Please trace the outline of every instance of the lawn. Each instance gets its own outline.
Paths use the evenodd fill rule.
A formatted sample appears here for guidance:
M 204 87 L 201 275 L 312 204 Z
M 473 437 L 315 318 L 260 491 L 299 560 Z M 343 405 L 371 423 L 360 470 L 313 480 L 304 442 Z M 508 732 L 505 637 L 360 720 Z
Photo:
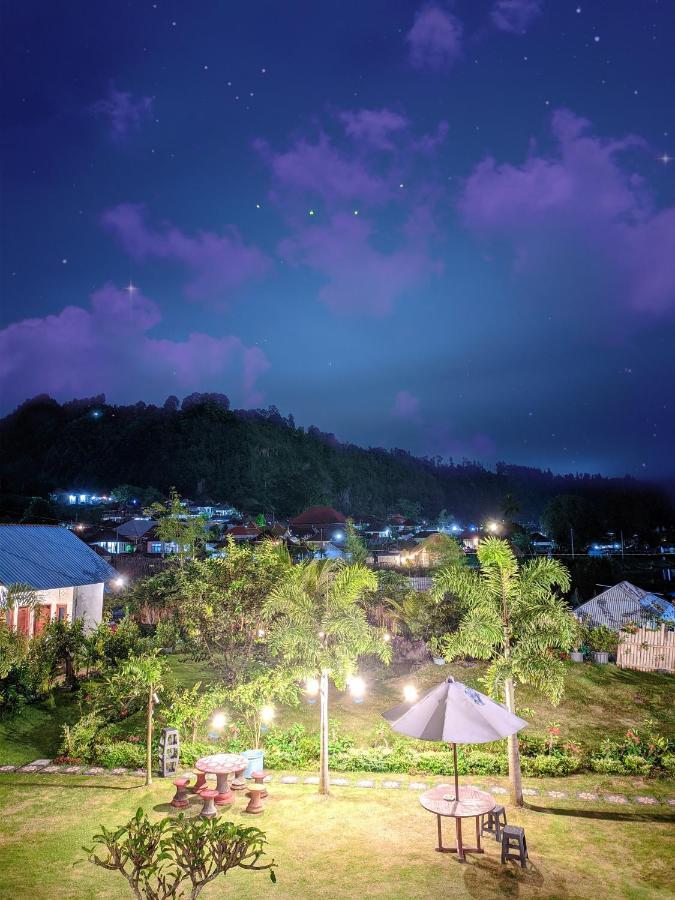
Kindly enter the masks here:
M 620 669 L 613 665 L 574 664 L 569 662 L 564 699 L 557 708 L 528 686 L 517 687 L 517 706 L 528 711 L 523 715 L 530 723 L 529 734 L 545 737 L 548 724 L 554 721 L 561 725 L 563 738 L 595 746 L 606 736 L 620 737 L 630 728 L 640 727 L 647 718 L 655 719 L 664 734 L 675 734 L 675 707 L 672 701 L 674 676 Z M 356 703 L 347 692 L 331 691 L 329 715 L 345 733 L 353 737 L 359 746 L 367 744 L 379 729 L 387 728 L 380 716 L 384 711 L 402 701 L 402 691 L 405 684 L 414 683 L 421 694 L 450 675 L 484 692 L 485 688 L 480 681 L 487 666 L 482 662 L 472 662 L 437 666 L 432 664 L 413 668 L 409 664 L 394 665 L 364 673 L 367 689 L 363 703 Z M 303 701 L 298 707 L 278 709 L 276 723 L 283 728 L 300 721 L 310 730 L 318 729 L 318 705 Z M 179 657 L 170 657 L 170 665 L 178 679 L 190 684 L 199 679 L 209 681 L 208 671 L 204 666 Z
M 507 809 L 509 821 L 526 827 L 532 865 L 524 873 L 514 864 L 500 865 L 497 843 L 488 838 L 485 856 L 472 856 L 464 867 L 449 855 L 435 854 L 435 820 L 420 807 L 417 795 L 407 790 L 335 788 L 330 799 L 320 798 L 311 786 L 274 784 L 264 814 L 254 819 L 241 814 L 243 798 L 238 796 L 233 811 L 223 813 L 229 819 L 266 830 L 270 853 L 278 865 L 276 886 L 262 873 L 235 872 L 203 891 L 206 898 L 230 894 L 239 898 L 431 898 L 452 896 L 492 899 L 497 896 L 585 898 L 592 897 L 663 898 L 675 889 L 672 864 L 675 856 L 675 834 L 672 811 L 665 805 L 646 808 L 543 798 L 524 810 Z M 139 780 L 38 775 L 0 776 L 0 896 L 16 898 L 123 898 L 131 895 L 121 877 L 90 865 L 83 850 L 100 823 L 111 826 L 125 822 L 139 805 L 156 817 L 166 814 L 171 784 L 160 780 L 147 789 Z M 569 790 L 611 790 L 635 793 L 635 784 L 630 780 L 582 776 L 565 780 Z M 661 782 L 661 789 L 672 796 L 674 785 Z M 537 788 L 555 784 L 537 780 Z M 198 802 L 191 805 L 190 814 L 198 812 Z

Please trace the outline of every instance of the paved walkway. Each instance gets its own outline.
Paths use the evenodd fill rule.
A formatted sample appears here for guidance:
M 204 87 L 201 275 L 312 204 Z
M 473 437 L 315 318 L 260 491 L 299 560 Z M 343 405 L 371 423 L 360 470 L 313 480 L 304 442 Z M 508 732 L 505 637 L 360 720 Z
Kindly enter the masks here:
M 99 776 L 145 776 L 145 769 L 116 768 L 111 770 L 100 767 L 92 767 L 81 765 L 63 765 L 55 764 L 49 759 L 38 759 L 24 766 L 0 765 L 0 774 L 20 773 L 25 774 L 39 773 L 44 774 Z M 567 791 L 549 790 L 527 787 L 522 792 L 527 797 L 549 797 L 555 799 L 573 799 L 588 802 L 604 802 L 617 805 L 635 804 L 647 806 L 664 805 L 675 807 L 675 797 L 659 798 L 649 795 L 630 796 L 618 793 L 571 792 Z M 330 779 L 331 786 L 353 787 L 362 789 L 423 791 L 438 783 L 395 778 L 354 778 L 336 776 Z M 297 784 L 316 785 L 319 781 L 318 776 L 308 776 L 301 774 L 272 774 L 268 780 L 277 780 L 283 784 Z M 505 787 L 486 784 L 462 785 L 487 790 L 496 796 L 505 795 L 509 792 Z

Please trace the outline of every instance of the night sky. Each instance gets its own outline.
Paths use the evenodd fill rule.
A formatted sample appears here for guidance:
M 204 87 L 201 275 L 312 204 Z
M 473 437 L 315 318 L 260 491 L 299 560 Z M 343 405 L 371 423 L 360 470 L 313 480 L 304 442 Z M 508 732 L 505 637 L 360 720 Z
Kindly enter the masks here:
M 675 5 L 669 0 L 458 0 L 453 4 L 359 0 L 291 0 L 287 2 L 4 0 L 2 7 L 2 262 L 0 342 L 1 413 L 38 392 L 63 400 L 104 392 L 110 402 L 156 401 L 197 391 L 224 391 L 236 407 L 273 405 L 344 440 L 435 455 L 653 478 L 675 473 L 675 160 Z

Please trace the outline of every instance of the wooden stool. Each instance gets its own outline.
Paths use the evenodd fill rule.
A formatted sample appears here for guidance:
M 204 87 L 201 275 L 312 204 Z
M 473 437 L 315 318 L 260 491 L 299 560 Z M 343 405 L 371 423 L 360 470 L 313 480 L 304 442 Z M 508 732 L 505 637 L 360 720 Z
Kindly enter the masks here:
M 247 783 L 244 777 L 245 767 L 240 768 L 242 769 L 235 770 L 234 775 L 235 776 L 230 785 L 231 789 L 236 791 L 241 790 L 245 790 L 247 787 Z
M 173 781 L 173 783 L 176 788 L 176 792 L 170 804 L 172 807 L 180 809 L 185 808 L 189 806 L 188 792 L 187 787 L 189 783 L 189 778 L 185 777 L 181 777 Z
M 262 787 L 261 799 L 268 797 L 268 792 L 264 786 L 264 782 L 266 778 L 270 777 L 271 773 L 266 770 L 260 770 L 262 771 L 252 772 L 251 776 L 255 784 Z
M 525 868 L 528 855 L 527 846 L 524 829 L 521 827 L 510 825 L 505 825 L 502 830 L 502 839 L 501 860 L 502 864 L 508 860 L 520 861 L 521 867 Z
M 264 791 L 264 787 L 260 785 L 256 785 L 250 787 L 246 795 L 250 798 L 247 806 L 244 811 L 245 812 L 251 814 L 260 814 L 265 810 L 262 801 L 262 794 Z
M 202 810 L 199 816 L 206 818 L 211 818 L 216 817 L 218 813 L 214 800 L 218 793 L 218 791 L 214 789 L 210 789 L 206 788 L 201 791 L 201 796 L 204 801 Z
M 501 836 L 503 828 L 507 823 L 505 808 L 501 805 L 497 805 L 489 812 L 481 816 L 481 834 L 494 834 L 495 840 L 501 843 Z

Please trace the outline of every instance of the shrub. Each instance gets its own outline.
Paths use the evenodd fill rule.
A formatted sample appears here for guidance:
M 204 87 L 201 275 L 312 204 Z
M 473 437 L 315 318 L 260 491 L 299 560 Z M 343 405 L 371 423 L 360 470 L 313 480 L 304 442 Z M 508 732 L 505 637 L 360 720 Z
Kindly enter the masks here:
M 652 764 L 645 758 L 637 754 L 626 754 L 623 758 L 623 766 L 628 774 L 646 776 L 650 776 L 652 769 Z
M 508 760 L 505 753 L 489 753 L 484 751 L 474 750 L 466 754 L 466 758 L 467 774 L 480 775 L 504 775 L 508 773 Z
M 158 649 L 174 650 L 182 644 L 180 629 L 173 620 L 162 620 L 157 624 L 154 636 L 154 644 Z
M 626 774 L 626 770 L 621 760 L 613 757 L 601 756 L 603 757 L 592 757 L 590 761 L 590 766 L 593 771 L 600 774 L 617 775 L 622 775 Z
M 146 762 L 146 749 L 144 744 L 127 741 L 118 741 L 116 742 L 102 745 L 96 749 L 96 763 L 106 768 L 112 769 L 120 767 L 138 769 L 144 767 Z
M 675 777 L 675 754 L 664 754 L 660 760 L 660 764 L 664 771 L 670 776 Z
M 558 777 L 565 776 L 577 771 L 581 768 L 581 759 L 559 754 L 541 754 L 524 760 L 523 771 L 528 775 L 543 777 Z
M 134 896 L 148 900 L 166 900 L 177 897 L 197 897 L 205 885 L 231 870 L 240 867 L 248 871 L 268 871 L 271 880 L 275 882 L 274 863 L 260 862 L 265 853 L 266 837 L 260 829 L 241 826 L 218 819 L 205 820 L 201 818 L 168 817 L 152 823 L 139 807 L 135 816 L 125 825 L 109 830 L 104 827 L 93 838 L 93 847 L 85 848 L 90 862 L 109 871 L 119 871 L 131 888 Z
M 61 750 L 64 755 L 88 761 L 95 761 L 96 753 L 96 747 L 99 737 L 99 733 L 104 724 L 104 719 L 96 713 L 91 712 L 81 717 L 74 725 L 64 725 Z
M 196 742 L 183 742 L 180 746 L 180 760 L 183 765 L 192 766 L 200 757 L 212 754 L 216 752 L 225 752 L 225 748 L 208 743 Z

